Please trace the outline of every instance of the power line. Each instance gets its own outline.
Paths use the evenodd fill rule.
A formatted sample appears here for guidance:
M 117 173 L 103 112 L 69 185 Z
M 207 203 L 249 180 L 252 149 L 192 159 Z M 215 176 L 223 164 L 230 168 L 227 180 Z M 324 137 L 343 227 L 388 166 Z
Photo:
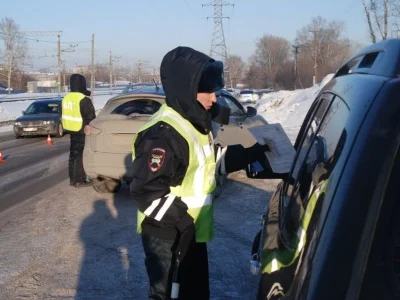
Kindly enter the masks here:
M 211 2 L 206 4 L 202 4 L 202 7 L 207 6 L 213 6 L 214 12 L 212 17 L 207 17 L 207 19 L 211 18 L 214 19 L 214 26 L 211 47 L 210 56 L 214 58 L 220 58 L 224 62 L 225 68 L 224 73 L 228 83 L 232 88 L 232 84 L 229 71 L 227 50 L 225 40 L 223 25 L 223 19 L 229 19 L 229 17 L 223 15 L 223 7 L 226 6 L 234 6 L 234 5 L 223 0 L 214 0 Z
M 0 31 L 0 35 L 5 36 L 17 36 L 22 39 L 30 41 L 48 43 L 52 43 L 56 44 L 59 42 L 55 41 L 52 41 L 37 39 L 25 37 L 25 34 L 21 33 L 15 34 L 11 34 Z M 61 42 L 61 44 L 72 44 L 87 43 L 91 43 L 90 39 L 85 41 L 75 41 Z
M 346 7 L 344 11 L 337 15 L 339 16 L 336 17 L 341 17 L 351 10 L 355 4 L 356 4 L 357 0 L 352 0 L 352 2 Z

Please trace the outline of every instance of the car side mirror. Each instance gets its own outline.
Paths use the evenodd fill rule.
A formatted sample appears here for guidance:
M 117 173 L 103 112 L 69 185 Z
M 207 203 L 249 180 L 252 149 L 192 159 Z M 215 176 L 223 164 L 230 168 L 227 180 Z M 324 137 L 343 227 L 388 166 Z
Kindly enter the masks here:
M 246 112 L 247 117 L 253 117 L 257 115 L 257 109 L 253 107 L 249 106 L 247 108 L 247 114 Z
M 26 111 L 24 110 L 22 110 L 22 114 L 24 115 Z
M 288 173 L 274 173 L 270 167 L 268 166 L 268 168 L 264 169 L 265 168 L 263 167 L 267 167 L 264 163 L 264 166 L 259 162 L 257 161 L 255 162 L 247 165 L 246 169 L 246 175 L 248 178 L 255 179 L 281 179 L 285 180 L 288 179 Z

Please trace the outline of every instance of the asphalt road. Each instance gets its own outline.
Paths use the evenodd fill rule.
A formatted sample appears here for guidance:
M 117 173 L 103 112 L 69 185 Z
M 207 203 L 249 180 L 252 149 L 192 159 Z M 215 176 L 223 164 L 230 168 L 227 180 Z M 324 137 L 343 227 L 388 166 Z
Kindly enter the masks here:
M 59 183 L 68 177 L 67 169 L 69 145 L 69 136 L 67 135 L 59 139 L 53 138 L 53 146 L 46 146 L 47 137 L 28 137 L 20 139 L 16 139 L 12 133 L 2 133 L 0 136 L 0 151 L 6 162 L 0 163 L 0 212 L 25 200 L 30 197 L 47 189 Z
M 144 265 L 144 256 L 140 238 L 136 233 L 136 208 L 126 187 L 116 194 L 99 194 L 90 187 L 77 189 L 69 186 L 67 168 L 69 137 L 54 140 L 54 146 L 46 146 L 46 138 L 34 138 L 18 140 L 2 135 L 0 139 L 0 149 L 7 158 L 5 163 L 0 164 L 0 299 L 48 300 L 53 299 L 97 299 L 129 299 L 136 300 L 147 299 L 148 283 Z M 260 227 L 259 220 L 278 181 L 249 180 L 243 171 L 229 175 L 220 197 L 215 201 L 215 239 L 208 244 L 209 258 L 211 299 L 254 299 L 257 284 L 249 272 L 249 263 L 252 241 Z

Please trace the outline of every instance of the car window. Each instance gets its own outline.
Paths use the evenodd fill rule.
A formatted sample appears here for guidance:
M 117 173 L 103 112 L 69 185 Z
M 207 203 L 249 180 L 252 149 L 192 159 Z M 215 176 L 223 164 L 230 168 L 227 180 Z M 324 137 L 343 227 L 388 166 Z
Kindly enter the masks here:
M 312 189 L 312 185 L 328 178 L 333 170 L 342 151 L 346 138 L 345 126 L 350 112 L 346 103 L 340 97 L 331 95 L 322 95 L 320 102 L 309 121 L 307 130 L 303 136 L 296 154 L 297 156 L 292 167 L 291 180 L 287 181 L 284 191 L 283 206 L 289 206 L 294 203 L 305 207 L 307 205 Z
M 146 99 L 138 99 L 136 100 L 132 100 L 124 103 L 115 108 L 111 113 L 112 114 L 116 114 L 120 115 L 129 116 L 133 114 L 138 114 L 151 115 L 158 111 L 161 105 L 160 103 L 154 100 Z
M 226 104 L 227 107 L 231 110 L 230 113 L 231 116 L 243 116 L 245 113 L 243 107 L 236 101 L 231 97 L 226 95 L 222 95 L 224 96 L 221 96 Z
M 28 107 L 25 113 L 26 114 L 39 114 L 54 113 L 58 113 L 59 111 L 59 103 L 57 102 L 34 102 Z
M 246 94 L 252 94 L 255 92 L 253 91 L 241 91 L 240 93 L 241 95 Z

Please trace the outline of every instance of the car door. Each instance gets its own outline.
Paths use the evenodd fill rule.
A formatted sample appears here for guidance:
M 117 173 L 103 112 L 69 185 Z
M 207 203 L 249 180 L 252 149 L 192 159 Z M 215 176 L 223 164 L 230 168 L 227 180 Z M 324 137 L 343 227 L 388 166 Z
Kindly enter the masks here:
M 342 153 L 347 137 L 347 133 L 345 127 L 350 111 L 346 103 L 339 97 L 330 93 L 324 93 L 320 97 L 313 111 L 308 115 L 303 128 L 297 139 L 297 149 L 291 172 L 282 189 L 280 203 L 281 207 L 279 220 L 281 242 L 288 249 L 297 249 L 298 255 L 290 266 L 282 267 L 280 276 L 285 278 L 285 290 L 292 284 L 291 297 L 295 293 L 303 293 L 307 291 L 306 284 L 302 287 L 307 280 L 307 276 L 318 236 L 317 225 L 323 217 L 322 209 L 326 192 L 329 188 L 329 180 L 333 174 L 340 173 L 335 167 Z M 295 278 L 295 269 L 299 270 Z M 299 284 L 292 285 L 293 281 Z M 268 291 L 271 287 L 265 287 Z

